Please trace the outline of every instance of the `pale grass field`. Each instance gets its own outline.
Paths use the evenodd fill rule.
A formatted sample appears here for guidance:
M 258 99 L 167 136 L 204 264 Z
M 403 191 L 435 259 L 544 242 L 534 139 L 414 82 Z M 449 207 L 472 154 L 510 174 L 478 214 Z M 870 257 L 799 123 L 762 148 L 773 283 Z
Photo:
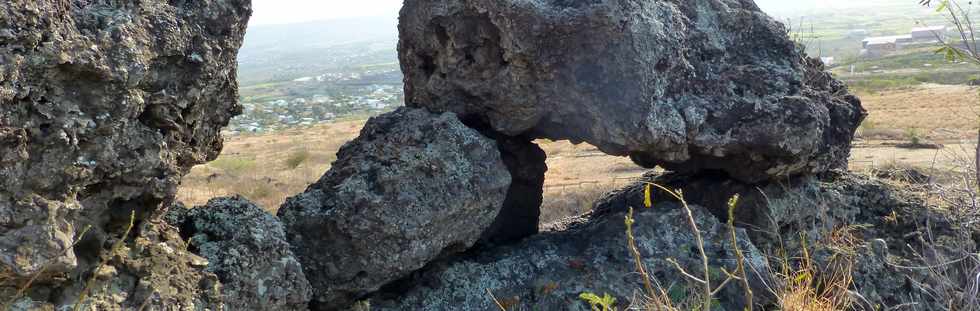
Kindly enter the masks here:
M 926 84 L 922 86 L 905 89 L 895 89 L 867 94 L 856 94 L 862 99 L 864 107 L 871 113 L 860 131 L 880 139 L 898 139 L 906 136 L 909 130 L 913 130 L 930 139 L 943 140 L 975 136 L 980 112 L 980 100 L 976 86 Z
M 289 197 L 301 192 L 328 170 L 342 144 L 356 137 L 364 120 L 341 122 L 268 134 L 228 136 L 223 154 L 214 162 L 196 167 L 184 179 L 178 195 L 179 200 L 190 206 L 201 205 L 211 198 L 241 193 L 273 213 Z M 880 94 L 861 94 L 862 99 L 871 114 L 870 123 L 860 130 L 864 139 L 858 141 L 851 157 L 852 170 L 865 170 L 900 162 L 921 167 L 951 167 L 957 165 L 952 158 L 971 149 L 977 123 L 974 111 L 978 101 L 976 88 L 960 86 L 927 86 L 922 88 L 895 90 Z M 537 140 L 548 155 L 543 220 L 548 221 L 589 211 L 593 201 L 605 193 L 630 183 L 630 179 L 641 176 L 645 170 L 635 165 L 627 158 L 604 155 L 591 145 Z M 947 144 L 945 150 L 901 149 L 883 145 L 887 141 L 903 140 L 911 126 L 928 139 L 942 140 Z M 964 144 L 955 143 L 956 138 L 964 138 Z

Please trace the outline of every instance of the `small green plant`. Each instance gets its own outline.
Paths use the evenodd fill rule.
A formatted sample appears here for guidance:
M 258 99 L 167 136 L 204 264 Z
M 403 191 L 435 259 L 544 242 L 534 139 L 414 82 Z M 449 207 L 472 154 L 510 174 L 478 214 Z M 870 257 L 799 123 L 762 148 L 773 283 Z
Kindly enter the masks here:
M 292 153 L 288 156 L 286 160 L 286 164 L 289 169 L 295 169 L 304 163 L 311 157 L 311 153 L 306 149 L 302 149 Z
M 910 128 L 906 130 L 905 135 L 907 140 L 913 145 L 920 145 L 923 141 L 921 135 L 917 129 L 913 128 Z
M 589 292 L 584 292 L 579 295 L 579 298 L 588 303 L 593 311 L 615 311 L 617 310 L 615 306 L 616 302 L 616 299 L 607 293 L 602 296 Z
M 237 158 L 220 158 L 208 164 L 211 166 L 222 170 L 229 174 L 236 175 L 240 175 L 256 167 L 256 161 L 251 159 Z

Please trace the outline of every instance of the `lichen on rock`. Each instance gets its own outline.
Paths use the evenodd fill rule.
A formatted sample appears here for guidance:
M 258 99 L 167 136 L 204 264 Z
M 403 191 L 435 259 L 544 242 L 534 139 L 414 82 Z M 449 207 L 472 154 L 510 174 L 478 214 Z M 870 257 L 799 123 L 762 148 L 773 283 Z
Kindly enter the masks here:
M 306 310 L 312 290 L 298 261 L 293 254 L 287 241 L 283 227 L 277 218 L 243 197 L 236 196 L 211 199 L 206 205 L 188 209 L 178 206 L 172 207 L 167 216 L 169 222 L 180 229 L 181 235 L 187 238 L 191 251 L 198 254 L 208 261 L 205 271 L 216 274 L 221 283 L 225 306 L 231 310 Z
M 763 13 L 753 2 L 741 0 L 683 0 L 661 1 L 623 0 L 573 1 L 460 0 L 442 1 L 408 0 L 401 11 L 399 55 L 405 76 L 406 104 L 439 112 L 453 111 L 465 119 L 480 119 L 494 130 L 507 135 L 589 142 L 608 154 L 632 157 L 636 163 L 649 168 L 659 165 L 677 171 L 721 170 L 738 179 L 753 182 L 779 177 L 817 173 L 845 166 L 853 135 L 865 114 L 859 100 L 825 72 L 819 61 L 808 59 L 788 37 L 782 24 Z
M 478 252 L 430 264 L 428 269 L 402 282 L 410 285 L 392 287 L 371 297 L 372 310 L 497 310 L 493 298 L 507 302 L 509 308 L 516 310 L 590 310 L 588 304 L 578 298 L 582 292 L 612 295 L 619 302 L 617 306 L 640 305 L 639 295 L 643 295 L 643 278 L 638 272 L 626 239 L 625 210 L 617 210 L 602 214 L 594 214 L 568 220 L 557 230 L 542 233 L 516 244 Z M 651 277 L 656 278 L 680 297 L 696 294 L 701 288 L 690 284 L 668 259 L 672 259 L 695 276 L 702 276 L 704 272 L 692 229 L 688 226 L 686 212 L 677 204 L 662 204 L 653 209 L 638 209 L 634 216 L 633 232 L 642 261 Z M 736 257 L 728 228 L 700 206 L 692 206 L 694 220 L 703 235 L 705 252 L 710 256 L 709 274 L 716 278 L 716 284 L 723 282 L 721 268 L 734 272 Z M 750 242 L 744 230 L 739 229 L 737 235 L 738 248 L 743 251 L 749 271 L 753 271 L 751 284 L 757 292 L 764 293 L 764 282 L 769 282 L 769 267 L 765 257 Z M 738 285 L 730 285 L 719 292 L 718 301 L 724 310 L 736 310 L 745 305 L 744 290 Z M 756 297 L 763 304 L 769 297 L 763 294 Z
M 143 0 L 97 1 L 13 0 L 0 3 L 0 271 L 9 271 L 11 284 L 22 284 L 37 275 L 36 286 L 27 294 L 37 302 L 67 303 L 77 291 L 59 287 L 73 288 L 90 275 L 108 253 L 106 241 L 119 238 L 135 212 L 135 236 L 123 237 L 129 247 L 151 232 L 170 232 L 171 228 L 146 229 L 151 217 L 172 201 L 181 177 L 193 166 L 216 158 L 223 145 L 219 132 L 239 110 L 235 63 L 251 10 L 250 0 L 213 0 L 189 1 Z M 131 282 L 113 289 L 143 288 L 147 271 L 125 269 L 128 262 L 112 262 L 121 282 Z M 136 296 L 122 294 L 118 306 L 131 306 Z M 162 301 L 172 305 L 202 304 L 193 299 Z M 197 294 L 196 283 L 180 289 L 183 296 Z M 144 249 L 132 251 L 131 256 L 159 256 Z M 163 260 L 159 258 L 132 258 L 132 262 Z M 182 271 L 177 280 L 196 272 Z M 81 236 L 82 229 L 91 226 L 91 230 Z
M 285 226 L 288 239 L 314 289 L 313 309 L 332 310 L 345 307 L 386 284 L 416 271 L 432 260 L 466 250 L 474 244 L 494 221 L 503 205 L 512 180 L 495 142 L 466 126 L 453 113 L 433 114 L 422 109 L 401 108 L 396 111 L 369 119 L 359 137 L 343 146 L 329 171 L 303 193 L 288 199 L 277 213 Z

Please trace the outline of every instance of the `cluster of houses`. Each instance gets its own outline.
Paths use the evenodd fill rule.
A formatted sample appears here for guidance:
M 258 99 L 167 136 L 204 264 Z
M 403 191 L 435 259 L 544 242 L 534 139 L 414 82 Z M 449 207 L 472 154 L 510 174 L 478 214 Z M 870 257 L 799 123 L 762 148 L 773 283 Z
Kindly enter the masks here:
M 913 28 L 909 34 L 891 36 L 869 37 L 865 38 L 862 42 L 863 49 L 860 55 L 868 57 L 876 57 L 900 50 L 906 47 L 929 44 L 934 44 L 946 40 L 947 34 L 947 26 L 928 26 Z M 852 30 L 849 34 L 866 34 L 869 32 L 862 30 Z
M 402 88 L 389 85 L 370 85 L 353 94 L 330 96 L 319 94 L 304 98 L 281 99 L 265 102 L 243 102 L 244 113 L 231 121 L 225 134 L 234 135 L 244 133 L 255 133 L 268 132 L 293 127 L 302 127 L 331 122 L 339 118 L 354 114 L 381 112 L 402 104 L 404 96 Z

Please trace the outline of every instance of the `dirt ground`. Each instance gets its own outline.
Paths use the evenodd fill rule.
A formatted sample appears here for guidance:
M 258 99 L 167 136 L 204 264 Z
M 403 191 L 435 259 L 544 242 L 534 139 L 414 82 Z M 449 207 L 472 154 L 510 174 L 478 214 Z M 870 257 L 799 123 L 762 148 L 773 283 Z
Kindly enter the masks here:
M 870 113 L 869 122 L 862 127 L 851 158 L 851 169 L 858 171 L 898 164 L 929 168 L 953 168 L 965 165 L 974 146 L 977 121 L 975 109 L 978 100 L 976 88 L 962 86 L 927 86 L 922 88 L 897 90 L 876 94 L 860 95 Z M 273 212 L 287 198 L 305 190 L 306 186 L 315 181 L 328 169 L 341 145 L 357 136 L 364 121 L 348 121 L 269 134 L 228 136 L 224 153 L 214 162 L 196 167 L 185 177 L 177 198 L 190 206 L 204 204 L 210 198 L 234 194 L 242 194 Z M 546 179 L 543 219 L 553 220 L 587 211 L 593 201 L 608 191 L 624 186 L 646 171 L 633 164 L 628 158 L 607 156 L 588 144 L 573 145 L 569 143 L 538 140 L 539 145 L 547 152 L 549 169 Z M 894 147 L 898 143 L 907 142 L 911 135 L 920 135 L 922 140 L 943 142 L 943 149 L 906 149 Z M 909 128 L 915 128 L 914 134 L 910 134 Z

